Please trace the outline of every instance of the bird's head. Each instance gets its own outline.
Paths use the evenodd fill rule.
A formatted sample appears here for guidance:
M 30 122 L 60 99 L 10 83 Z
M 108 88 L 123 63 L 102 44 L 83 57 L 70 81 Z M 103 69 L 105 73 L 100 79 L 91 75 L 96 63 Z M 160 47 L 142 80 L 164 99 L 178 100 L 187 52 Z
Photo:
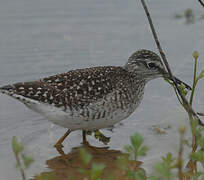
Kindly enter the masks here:
M 161 77 L 163 77 L 172 80 L 169 75 L 169 74 L 165 69 L 160 57 L 155 53 L 149 50 L 138 50 L 129 57 L 128 61 L 125 66 L 124 66 L 127 71 L 136 76 L 142 78 L 146 81 L 147 81 Z M 174 77 L 176 82 L 179 84 L 183 83 L 188 89 L 191 89 L 191 87 L 177 78 L 175 77 Z

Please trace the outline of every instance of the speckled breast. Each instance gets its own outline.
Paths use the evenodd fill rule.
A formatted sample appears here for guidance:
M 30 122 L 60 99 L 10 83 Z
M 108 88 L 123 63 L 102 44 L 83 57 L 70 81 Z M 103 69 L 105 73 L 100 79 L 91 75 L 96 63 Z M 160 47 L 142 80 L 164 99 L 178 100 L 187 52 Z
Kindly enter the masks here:
M 72 109 L 73 110 L 67 109 L 66 112 L 67 112 L 69 117 L 64 121 L 66 122 L 56 122 L 57 124 L 62 123 L 63 123 L 63 126 L 66 126 L 66 123 L 69 127 L 72 123 L 72 129 L 96 129 L 105 128 L 113 125 L 117 123 L 126 118 L 134 112 L 134 111 L 139 105 L 143 97 L 144 91 L 144 87 L 145 83 L 143 81 L 137 80 L 133 80 L 125 89 L 121 89 L 119 88 L 115 89 L 110 93 L 95 102 L 90 103 L 88 106 L 84 106 L 80 108 Z M 127 83 L 129 82 L 123 82 L 123 85 Z

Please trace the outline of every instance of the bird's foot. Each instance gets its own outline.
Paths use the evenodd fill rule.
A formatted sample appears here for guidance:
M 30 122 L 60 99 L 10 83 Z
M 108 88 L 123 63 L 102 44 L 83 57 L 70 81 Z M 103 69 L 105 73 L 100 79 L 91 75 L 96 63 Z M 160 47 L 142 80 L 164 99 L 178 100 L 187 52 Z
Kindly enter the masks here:
M 63 144 L 63 142 L 66 138 L 72 131 L 71 129 L 68 129 L 64 135 L 60 138 L 54 146 L 59 153 L 63 155 L 64 153 L 62 149 L 63 147 L 62 142 Z
M 64 155 L 65 155 L 64 150 L 63 152 L 63 147 L 65 147 L 61 144 L 56 143 L 54 146 L 59 153 L 59 154 Z
M 94 130 L 94 134 L 95 138 L 102 142 L 103 142 L 103 144 L 107 145 L 110 141 L 110 137 L 107 137 L 98 130 Z

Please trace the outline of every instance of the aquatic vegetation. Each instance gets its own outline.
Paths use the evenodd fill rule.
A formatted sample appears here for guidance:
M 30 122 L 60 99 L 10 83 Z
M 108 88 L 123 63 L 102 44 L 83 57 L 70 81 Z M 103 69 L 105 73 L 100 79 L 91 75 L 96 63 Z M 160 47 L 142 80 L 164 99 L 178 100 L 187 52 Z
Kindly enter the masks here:
M 16 136 L 13 136 L 12 141 L 12 147 L 15 157 L 17 163 L 16 166 L 20 171 L 22 179 L 22 180 L 26 180 L 25 168 L 26 169 L 30 167 L 30 166 L 33 162 L 34 161 L 32 157 L 28 156 L 23 152 L 24 148 L 23 146 L 19 141 Z
M 88 168 L 81 168 L 80 167 L 79 172 L 85 175 L 86 177 L 82 180 L 97 180 L 101 179 L 99 178 L 102 172 L 105 167 L 105 165 L 104 164 L 100 164 L 93 162 L 90 169 Z M 88 166 L 92 159 L 92 155 L 89 153 L 88 152 L 86 149 L 82 148 L 80 150 L 80 155 L 82 162 L 85 166 Z

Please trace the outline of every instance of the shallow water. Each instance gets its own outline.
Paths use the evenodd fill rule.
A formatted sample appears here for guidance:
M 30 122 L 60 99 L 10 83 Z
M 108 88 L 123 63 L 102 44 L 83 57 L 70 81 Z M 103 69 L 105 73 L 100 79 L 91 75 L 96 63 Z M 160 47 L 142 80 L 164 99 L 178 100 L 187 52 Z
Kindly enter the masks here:
M 0 13 L 0 85 L 23 81 L 28 81 L 77 68 L 102 65 L 122 65 L 126 63 L 127 59 L 135 50 L 143 48 L 156 50 L 144 12 L 140 3 L 133 0 L 107 0 L 103 1 L 89 0 L 37 0 L 33 1 L 23 0 L 1 0 Z M 172 89 L 161 78 L 151 82 L 147 85 L 143 102 L 133 115 L 114 128 L 112 132 L 108 130 L 103 130 L 104 134 L 111 137 L 110 149 L 122 150 L 124 145 L 129 143 L 129 136 L 137 131 L 143 134 L 145 138 L 145 142 L 151 150 L 146 157 L 142 159 L 146 168 L 150 168 L 152 163 L 157 161 L 159 157 L 168 151 L 177 151 L 178 128 L 180 124 L 187 124 L 187 116 L 179 105 Z M 44 171 L 48 171 L 46 161 L 59 155 L 52 145 L 66 130 L 56 126 L 51 127 L 48 121 L 25 107 L 24 105 L 4 95 L 0 95 L 0 173 L 2 179 L 16 179 L 21 177 L 15 168 L 15 161 L 11 147 L 11 136 L 17 136 L 21 139 L 27 153 L 36 160 L 26 174 L 31 177 Z M 203 32 L 204 26 L 204 21 L 200 20 L 187 26 L 183 19 L 179 20 L 174 19 L 175 13 L 182 12 L 191 6 L 198 14 L 203 11 L 199 4 L 189 0 L 172 1 L 164 2 L 160 0 L 155 0 L 154 3 L 148 3 L 151 8 L 152 15 L 161 40 L 172 68 L 176 75 L 187 82 L 191 82 L 193 61 L 191 55 L 193 50 L 198 50 L 202 59 L 204 59 L 204 36 Z M 81 140 L 81 132 L 77 131 L 72 133 L 64 143 L 64 149 L 68 154 L 72 147 L 80 146 Z M 204 84 L 201 80 L 196 96 L 195 106 L 199 111 L 204 112 L 204 96 L 203 92 Z M 157 134 L 152 128 L 153 124 L 164 128 L 170 126 L 163 135 Z M 93 138 L 88 137 L 90 144 L 102 147 L 105 146 Z M 200 61 L 200 67 L 204 67 L 204 61 Z

